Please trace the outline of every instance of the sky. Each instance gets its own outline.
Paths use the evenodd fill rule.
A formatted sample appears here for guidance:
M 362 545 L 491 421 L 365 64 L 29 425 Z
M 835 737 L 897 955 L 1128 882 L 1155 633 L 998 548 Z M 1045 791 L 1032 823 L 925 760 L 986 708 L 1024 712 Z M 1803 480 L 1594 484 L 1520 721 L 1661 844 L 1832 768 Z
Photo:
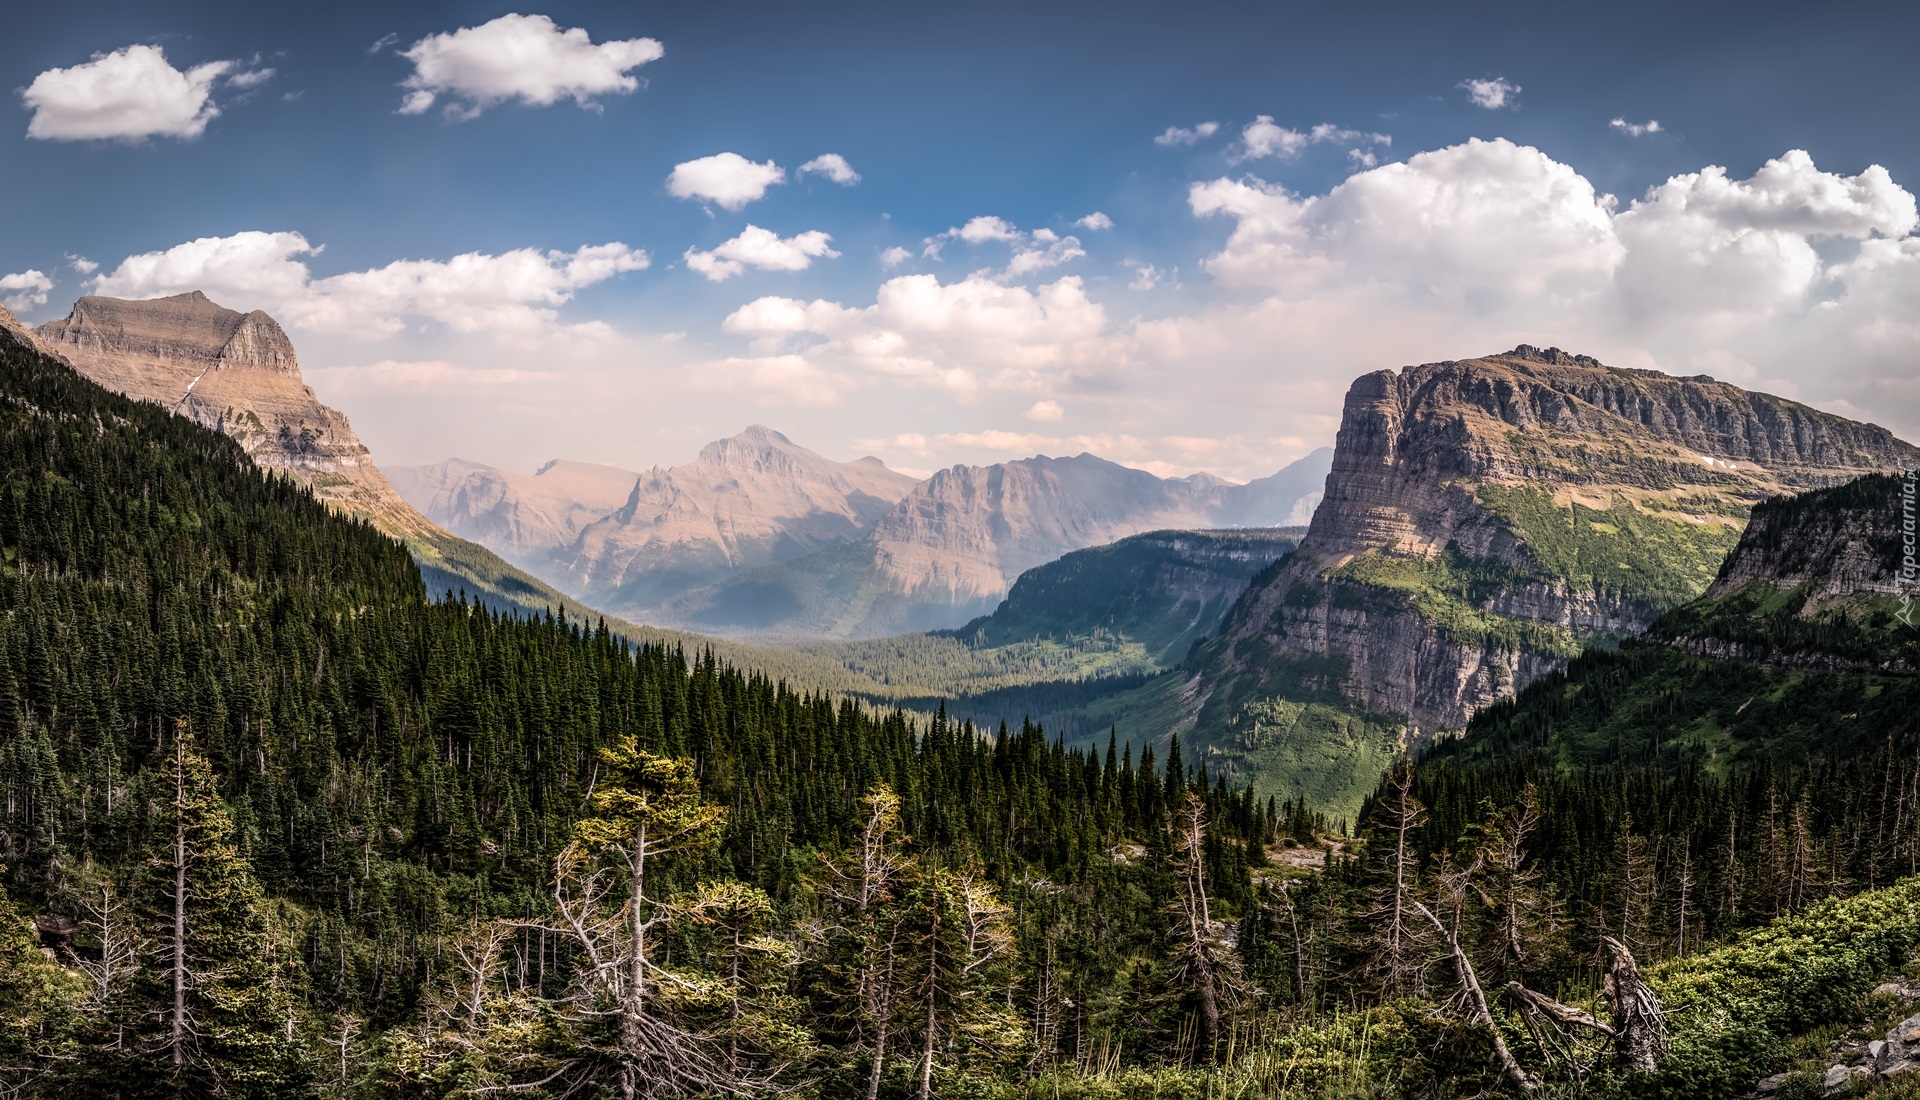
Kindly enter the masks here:
M 348 416 L 383 466 L 464 458 L 524 471 L 554 457 L 640 468 L 689 460 L 703 443 L 762 422 L 835 459 L 872 454 L 907 472 L 1083 450 L 1165 475 L 1261 476 L 1333 440 L 1346 387 L 1360 373 L 1536 345 L 1764 390 L 1920 437 L 1919 67 L 1910 63 L 1920 12 L 1914 5 L 1698 5 L 1067 3 L 362 4 L 108 3 L 12 6 L 0 51 L 0 300 L 32 324 L 63 316 L 81 294 L 148 297 L 199 289 L 227 307 L 269 310 L 293 336 L 309 385 Z

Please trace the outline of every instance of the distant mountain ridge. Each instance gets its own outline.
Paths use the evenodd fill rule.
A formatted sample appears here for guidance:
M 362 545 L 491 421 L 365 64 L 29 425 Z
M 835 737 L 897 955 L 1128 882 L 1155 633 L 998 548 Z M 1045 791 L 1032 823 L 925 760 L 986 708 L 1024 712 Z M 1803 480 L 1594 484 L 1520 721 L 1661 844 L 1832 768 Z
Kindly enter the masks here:
M 1269 477 L 1241 486 L 1204 474 L 1171 480 L 1093 456 L 1037 457 L 984 466 L 954 466 L 920 482 L 872 458 L 832 461 L 759 424 L 735 435 L 708 445 L 693 462 L 631 476 L 631 488 L 618 506 L 606 507 L 624 470 L 595 466 L 591 491 L 580 486 L 584 464 L 550 463 L 535 475 L 514 474 L 459 460 L 391 471 L 403 494 L 435 521 L 487 544 L 580 598 L 629 618 L 708 633 L 783 638 L 869 638 L 899 631 L 952 628 L 993 609 L 1022 572 L 1074 551 L 1160 528 L 1266 527 L 1305 520 L 1319 495 L 1333 452 L 1319 450 Z
M 531 568 L 547 562 L 556 547 L 571 544 L 585 527 L 607 516 L 626 500 L 639 473 L 610 466 L 553 460 L 530 475 L 503 470 L 456 457 L 437 464 L 417 466 L 388 466 L 383 468 L 403 498 L 436 523 L 459 536 L 484 544 L 512 561 Z
M 1072 552 L 1152 530 L 1217 528 L 1236 521 L 1266 528 L 1300 511 L 1299 499 L 1275 500 L 1271 485 L 1238 486 L 1204 474 L 1170 480 L 1088 454 L 1062 458 L 1040 456 L 986 466 L 954 466 L 918 485 L 860 541 L 741 573 L 688 593 L 666 608 L 667 621 L 691 629 L 764 636 L 868 638 L 912 630 L 951 629 L 994 609 L 1023 572 Z M 1279 483 L 1316 484 L 1331 454 L 1319 451 L 1288 467 Z

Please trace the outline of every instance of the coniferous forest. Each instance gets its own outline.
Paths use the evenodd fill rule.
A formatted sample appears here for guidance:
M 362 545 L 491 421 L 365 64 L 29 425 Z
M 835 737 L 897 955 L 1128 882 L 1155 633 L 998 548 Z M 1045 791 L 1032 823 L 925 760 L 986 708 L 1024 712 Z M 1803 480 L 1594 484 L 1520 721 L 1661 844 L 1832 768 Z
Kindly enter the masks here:
M 404 547 L 255 468 L 231 440 L 85 382 L 65 366 L 0 336 L 0 1096 L 1090 1097 L 1586 1095 L 1734 1096 L 1788 1061 L 1799 1038 L 1844 1017 L 1919 944 L 1920 764 L 1912 738 L 1913 678 L 1808 672 L 1791 680 L 1648 643 L 1587 656 L 1384 781 L 1356 826 L 1237 787 L 1183 762 L 1178 739 L 1080 752 L 1035 725 L 988 730 L 868 708 L 677 648 L 634 644 L 593 623 L 502 614 L 452 593 L 428 593 Z M 1702 752 L 1682 735 L 1713 714 L 1755 730 L 1739 753 Z M 1788 736 L 1841 701 L 1862 719 L 1851 743 Z

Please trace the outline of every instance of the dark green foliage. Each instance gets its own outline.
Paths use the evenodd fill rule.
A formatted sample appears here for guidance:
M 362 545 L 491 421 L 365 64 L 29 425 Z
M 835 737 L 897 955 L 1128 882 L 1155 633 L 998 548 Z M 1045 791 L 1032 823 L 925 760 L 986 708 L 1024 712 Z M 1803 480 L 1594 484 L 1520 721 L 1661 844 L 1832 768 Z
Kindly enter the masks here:
M 8 888 L 29 910 L 82 918 L 88 892 L 104 881 L 152 912 L 155 845 L 171 838 L 175 811 L 166 788 L 177 728 L 189 730 L 212 770 L 192 772 L 195 858 L 222 886 L 189 897 L 225 907 L 201 915 L 199 952 L 289 1011 L 255 1036 L 284 1048 L 276 1085 L 248 1068 L 260 1060 L 209 1034 L 206 1058 L 230 1091 L 284 1091 L 297 1071 L 325 1079 L 323 1038 L 356 1019 L 367 1036 L 423 1018 L 429 996 L 456 970 L 451 941 L 475 919 L 544 914 L 554 862 L 597 779 L 601 750 L 630 737 L 646 749 L 692 759 L 704 797 L 727 810 L 722 842 L 677 884 L 733 877 L 766 890 L 784 925 L 816 911 L 818 859 L 852 840 L 860 796 L 881 781 L 900 793 L 902 826 L 922 855 L 948 867 L 977 861 L 1028 931 L 1037 905 L 1071 931 L 1061 989 L 1097 990 L 1107 974 L 1131 968 L 1153 984 L 1167 886 L 1161 832 L 1169 792 L 1199 789 L 1215 824 L 1208 869 L 1224 915 L 1249 898 L 1247 845 L 1260 848 L 1276 828 L 1270 809 L 1208 777 L 1066 748 L 1031 725 L 985 737 L 940 715 L 923 726 L 658 646 L 633 646 L 600 627 L 508 615 L 459 599 L 431 603 L 405 549 L 366 526 L 331 514 L 290 481 L 261 474 L 231 441 L 154 408 L 108 394 L 58 364 L 0 340 L 0 844 Z M 571 957 L 529 929 L 513 942 L 512 987 L 529 995 L 559 991 Z M 1126 1033 L 1134 1006 L 1115 1003 L 1107 1015 L 1082 1014 L 1081 1032 Z M 148 966 L 124 992 L 130 1010 L 150 1011 L 161 993 Z M 267 1005 L 228 998 L 235 1022 Z M 1139 841 L 1144 855 L 1116 860 L 1109 850 Z M 135 1061 L 153 1053 L 144 1039 L 127 1048 Z

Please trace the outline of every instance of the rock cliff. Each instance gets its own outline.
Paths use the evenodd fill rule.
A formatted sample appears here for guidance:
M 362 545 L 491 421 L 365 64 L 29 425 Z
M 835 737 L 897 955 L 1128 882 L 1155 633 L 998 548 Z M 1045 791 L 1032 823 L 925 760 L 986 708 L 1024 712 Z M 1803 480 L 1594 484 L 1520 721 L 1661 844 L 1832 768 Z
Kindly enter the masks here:
M 1197 732 L 1230 755 L 1276 699 L 1332 692 L 1361 714 L 1406 724 L 1411 739 L 1462 727 L 1474 712 L 1554 668 L 1589 642 L 1640 632 L 1661 613 L 1705 591 L 1757 501 L 1920 462 L 1920 452 L 1882 429 L 1712 380 L 1608 367 L 1588 357 L 1522 346 L 1507 354 L 1371 373 L 1352 384 L 1325 493 L 1299 550 L 1282 569 L 1250 588 L 1194 664 L 1187 693 L 1197 711 Z
M 235 438 L 258 464 L 298 476 L 320 497 L 347 512 L 370 519 L 388 533 L 409 540 L 429 535 L 432 526 L 399 496 L 341 413 L 321 403 L 302 379 L 293 345 L 278 323 L 264 312 L 242 313 L 219 306 L 197 291 L 164 298 L 134 301 L 102 297 L 81 297 L 67 317 L 44 324 L 35 331 L 40 343 L 94 381 L 132 397 L 154 402 Z

